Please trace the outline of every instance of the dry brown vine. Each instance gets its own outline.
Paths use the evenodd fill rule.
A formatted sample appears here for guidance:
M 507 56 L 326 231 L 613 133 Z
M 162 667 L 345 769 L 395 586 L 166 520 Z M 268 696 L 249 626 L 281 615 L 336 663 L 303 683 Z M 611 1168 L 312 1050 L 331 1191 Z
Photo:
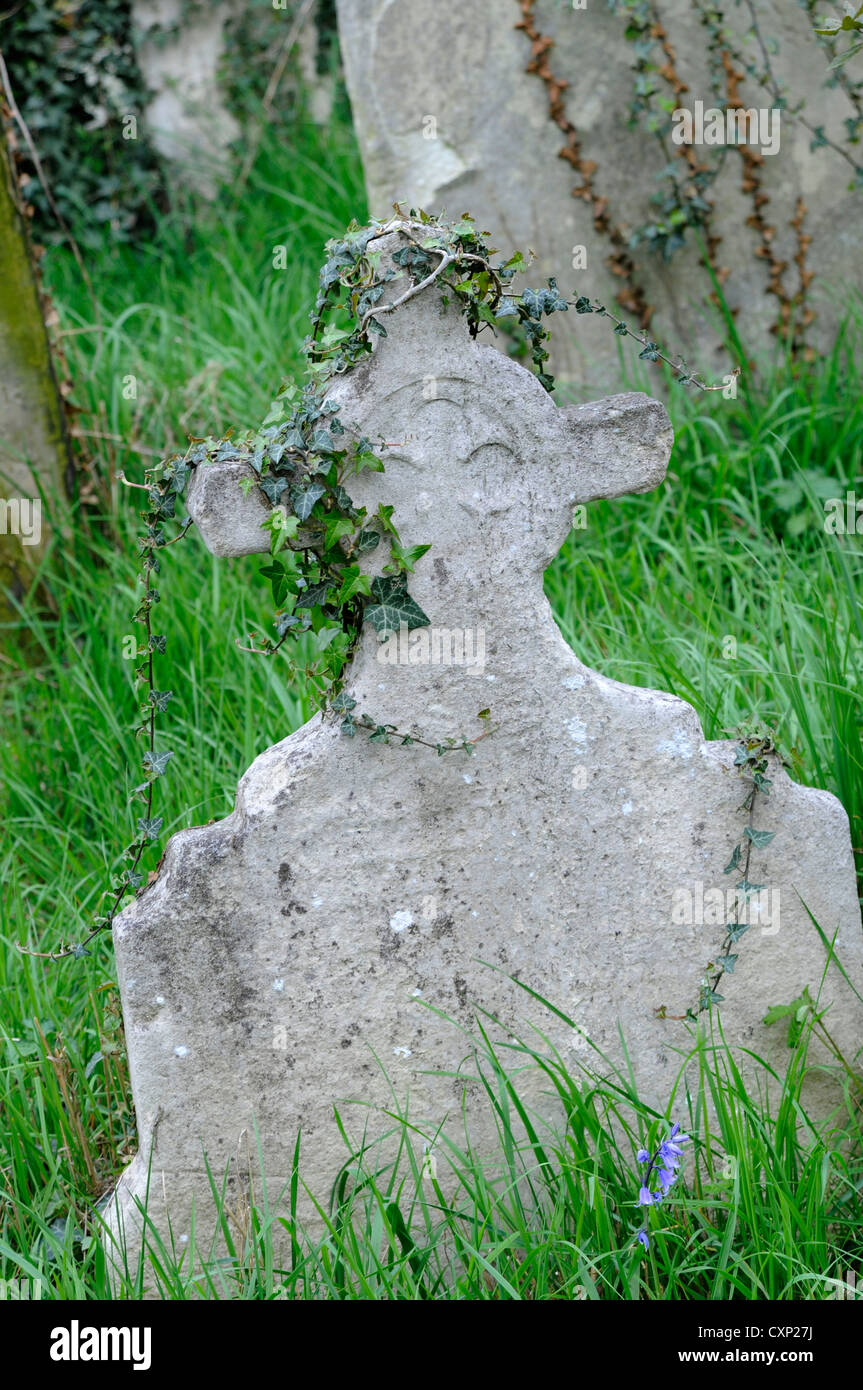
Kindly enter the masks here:
M 657 13 L 654 8 L 655 21 L 650 31 L 651 37 L 658 42 L 666 59 L 665 63 L 657 69 L 678 103 L 681 95 L 689 91 L 689 87 L 680 77 L 676 67 L 676 52 Z M 716 254 L 722 239 L 711 230 L 711 219 L 713 204 L 702 190 L 701 197 L 711 210 L 704 217 L 705 247 L 705 260 L 719 285 L 723 285 L 730 273 L 729 267 L 720 267 L 716 260 Z M 709 172 L 709 166 L 698 161 L 693 144 L 684 144 L 675 147 L 677 155 L 685 161 L 690 177 L 694 179 L 697 175 Z M 711 302 L 718 305 L 719 297 L 715 289 L 710 296 Z
M 580 198 L 590 205 L 595 229 L 599 234 L 607 236 L 613 249 L 606 263 L 612 274 L 624 282 L 616 296 L 616 302 L 627 312 L 636 316 L 642 329 L 648 330 L 654 312 L 635 276 L 635 265 L 629 253 L 627 237 L 610 216 L 608 198 L 600 195 L 594 187 L 593 178 L 597 168 L 596 162 L 583 157 L 578 131 L 566 115 L 564 95 L 570 83 L 555 76 L 549 64 L 549 55 L 555 40 L 540 32 L 535 22 L 534 0 L 519 0 L 523 18 L 514 26 L 524 32 L 531 42 L 531 56 L 524 71 L 540 78 L 546 87 L 550 117 L 565 136 L 565 142 L 558 153 L 581 177 L 582 183 L 572 190 L 572 196 Z
M 778 319 L 770 331 L 786 343 L 795 355 L 799 353 L 810 361 L 810 349 L 805 347 L 802 334 L 814 319 L 814 312 L 805 305 L 805 298 L 814 274 L 805 266 L 805 254 L 812 238 L 803 233 L 803 220 L 807 209 L 802 199 L 798 197 L 795 216 L 791 223 L 797 238 L 797 253 L 794 258 L 799 270 L 799 287 L 795 296 L 790 296 L 784 284 L 784 275 L 789 263 L 777 256 L 773 243 L 776 228 L 767 221 L 765 213 L 770 198 L 761 185 L 761 170 L 765 156 L 745 144 L 737 144 L 736 148 L 743 162 L 742 192 L 752 198 L 753 211 L 745 223 L 756 231 L 760 242 L 754 254 L 766 263 L 769 277 L 766 292 L 775 296 L 779 304 Z M 730 52 L 726 48 L 721 55 L 726 76 L 727 104 L 730 109 L 743 108 L 745 104 L 738 93 L 743 74 L 736 68 Z

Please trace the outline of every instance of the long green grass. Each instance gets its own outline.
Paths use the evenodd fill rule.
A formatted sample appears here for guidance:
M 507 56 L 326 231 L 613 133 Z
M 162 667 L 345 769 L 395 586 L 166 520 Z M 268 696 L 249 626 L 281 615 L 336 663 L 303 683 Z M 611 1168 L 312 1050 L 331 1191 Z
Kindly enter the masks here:
M 0 859 L 0 1279 L 41 1275 L 52 1297 L 105 1297 L 109 1287 L 91 1210 L 136 1145 L 109 941 L 100 938 L 91 958 L 55 964 L 18 953 L 16 942 L 41 951 L 82 936 L 131 836 L 137 760 L 132 662 L 122 659 L 135 601 L 135 494 L 119 480 L 189 437 L 255 426 L 283 375 L 297 373 L 324 240 L 364 213 L 361 171 L 349 133 L 336 126 L 324 141 L 313 128 L 299 130 L 293 148 L 264 151 L 242 204 L 228 194 L 193 228 L 167 217 L 152 247 L 105 247 L 88 258 L 98 301 L 91 303 L 65 250 L 52 251 L 45 272 L 59 309 L 80 422 L 92 455 L 89 504 L 53 542 L 42 568 L 53 606 L 31 593 L 2 637 L 0 775 L 4 831 Z M 406 1143 L 398 1173 L 355 1170 L 331 1210 L 328 1194 L 316 1193 L 329 1229 L 314 1239 L 297 1230 L 289 1269 L 272 1266 L 273 1211 L 263 1210 L 227 1265 L 212 1267 L 210 1296 L 333 1298 L 829 1298 L 862 1263 L 859 1109 L 848 1101 L 845 1135 L 801 1131 L 799 1094 L 807 1039 L 794 1052 L 774 1114 L 745 1086 L 720 1038 L 702 1045 L 702 1092 L 669 1094 L 667 1115 L 690 1124 L 697 1139 L 679 1194 L 665 1211 L 648 1259 L 634 1244 L 637 1147 L 662 1125 L 624 1083 L 598 1085 L 534 1046 L 560 1101 L 560 1131 L 519 1142 L 513 1057 L 495 1056 L 478 1031 L 475 1043 L 501 1131 L 505 1170 L 494 1179 L 466 1153 L 442 1147 L 440 1160 L 459 1175 L 458 1197 L 448 1205 L 417 1170 Z M 547 575 L 547 591 L 564 634 L 583 660 L 615 679 L 674 691 L 695 705 L 709 738 L 758 719 L 777 727 L 803 781 L 835 791 L 847 808 L 858 853 L 863 843 L 861 538 L 826 533 L 822 500 L 862 484 L 861 312 L 853 310 L 832 356 L 803 373 L 787 362 L 744 384 L 738 402 L 669 391 L 677 439 L 667 482 L 651 496 L 594 504 Z M 165 832 L 227 814 L 238 777 L 255 755 L 302 723 L 311 706 L 274 663 L 240 654 L 234 640 L 265 623 L 269 604 L 254 561 L 214 561 L 193 534 L 166 557 L 162 609 L 169 642 L 162 683 L 176 692 L 165 737 L 180 771 L 166 781 Z M 189 1270 L 157 1258 L 166 1297 L 190 1296 Z M 273 255 L 287 247 L 287 270 L 274 270 Z M 711 1130 L 705 1103 L 712 1092 L 717 1118 Z M 607 1122 L 620 1115 L 614 1143 Z

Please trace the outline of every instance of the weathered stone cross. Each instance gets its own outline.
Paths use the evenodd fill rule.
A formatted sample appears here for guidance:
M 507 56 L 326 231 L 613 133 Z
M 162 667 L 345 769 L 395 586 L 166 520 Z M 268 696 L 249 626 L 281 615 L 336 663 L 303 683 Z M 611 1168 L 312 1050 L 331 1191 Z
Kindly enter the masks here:
M 137 1206 L 149 1182 L 151 1218 L 187 1236 L 195 1201 L 199 1235 L 212 1229 L 202 1151 L 241 1207 L 262 1159 L 272 1199 L 289 1179 L 296 1135 L 302 1131 L 302 1178 L 322 1200 L 348 1155 L 332 1115 L 334 1102 L 358 1139 L 392 1131 L 390 1082 L 428 1143 L 441 1125 L 458 1137 L 464 1088 L 474 1147 L 494 1148 L 493 1128 L 463 1031 L 479 1006 L 500 1021 L 494 1037 L 524 1036 L 532 1020 L 569 1058 L 600 1061 L 584 1037 L 614 1057 L 620 1020 L 645 1097 L 664 1108 L 686 1035 L 654 1010 L 683 1014 L 723 933 L 713 921 L 671 925 L 674 893 L 719 884 L 740 824 L 741 783 L 730 772 L 733 744 L 705 744 L 695 711 L 672 695 L 627 687 L 583 667 L 560 635 L 542 591 L 543 572 L 568 534 L 574 504 L 654 488 L 663 478 L 673 438 L 664 406 L 637 393 L 561 410 L 523 367 L 469 338 L 464 322 L 434 286 L 393 313 L 371 359 L 332 386 L 345 426 L 392 442 L 384 474 L 364 473 L 350 488 L 357 504 L 390 503 L 404 541 L 433 543 L 411 577 L 410 590 L 433 624 L 385 654 L 368 623 L 346 685 L 360 713 L 436 740 L 479 733 L 478 710 L 488 706 L 497 729 L 470 757 L 346 738 L 320 715 L 257 759 L 241 780 L 232 816 L 172 838 L 158 880 L 116 921 L 115 935 L 141 1149 L 118 1188 L 118 1217 L 134 1250 Z M 768 1053 L 774 1042 L 759 1023 L 769 1005 L 820 982 L 824 951 L 793 891 L 796 886 L 829 934 L 839 925 L 846 967 L 859 976 L 863 959 L 847 818 L 834 797 L 797 787 L 780 771 L 770 808 L 777 839 L 759 860 L 759 877 L 781 892 L 781 922 L 750 930 L 722 1013 L 727 1036 Z M 188 508 L 213 554 L 233 556 L 267 549 L 266 504 L 257 489 L 244 499 L 239 461 L 198 470 Z M 837 1037 L 852 1042 L 860 1023 L 850 993 L 838 977 L 829 982 Z M 559 1119 L 540 1076 L 525 1070 L 519 1087 L 541 1117 Z M 579 1034 L 535 1003 L 509 976 L 549 999 L 577 1022 Z

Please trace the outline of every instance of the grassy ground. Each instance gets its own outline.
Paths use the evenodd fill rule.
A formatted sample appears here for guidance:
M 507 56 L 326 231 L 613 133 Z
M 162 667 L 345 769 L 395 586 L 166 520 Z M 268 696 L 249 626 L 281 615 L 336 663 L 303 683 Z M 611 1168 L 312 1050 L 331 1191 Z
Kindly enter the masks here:
M 43 951 L 82 934 L 130 837 L 134 706 L 131 666 L 121 648 L 135 603 L 134 498 L 116 479 L 121 468 L 135 478 L 149 458 L 200 435 L 256 425 L 282 375 L 296 372 L 324 239 L 364 212 L 360 169 L 349 135 L 331 137 L 326 152 L 311 130 L 289 151 L 260 162 L 242 207 L 225 195 L 212 219 L 193 233 L 167 218 L 156 245 L 89 255 L 97 304 L 81 290 L 69 255 L 53 252 L 48 267 L 104 511 L 55 544 L 44 565 L 57 611 L 28 602 L 2 644 L 0 770 L 5 831 L 0 852 L 0 1279 L 40 1271 L 59 1297 L 105 1294 L 104 1272 L 87 1213 L 135 1144 L 109 942 L 102 940 L 90 959 L 49 964 L 17 954 L 18 940 Z M 468 1298 L 828 1298 L 863 1259 L 859 1111 L 850 1099 L 836 1119 L 853 1130 L 850 1148 L 828 1131 L 802 1147 L 795 1120 L 806 1042 L 804 1034 L 772 1117 L 746 1092 L 725 1049 L 702 1053 L 705 1094 L 669 1095 L 669 1112 L 698 1132 L 685 1183 L 664 1213 L 648 1259 L 634 1242 L 637 1148 L 664 1125 L 620 1084 L 596 1088 L 545 1057 L 560 1098 L 561 1134 L 538 1136 L 519 1156 L 509 1142 L 518 1108 L 509 1060 L 485 1054 L 490 1104 L 497 1107 L 507 1168 L 494 1182 L 463 1154 L 441 1155 L 459 1173 L 460 1195 L 442 1215 L 439 1194 L 405 1163 L 400 1175 L 357 1183 L 320 1249 L 297 1247 L 287 1276 L 273 1272 L 267 1221 L 214 1292 L 253 1297 L 440 1298 L 449 1280 Z M 672 690 L 695 705 L 709 738 L 756 718 L 774 725 L 799 758 L 799 778 L 837 793 L 849 811 L 856 848 L 863 846 L 861 541 L 824 532 L 822 501 L 860 483 L 863 430 L 859 312 L 843 341 L 804 378 L 785 365 L 751 383 L 738 402 L 670 394 L 677 440 L 667 483 L 650 496 L 593 505 L 547 576 L 547 590 L 562 629 L 582 659 L 615 679 Z M 233 640 L 267 620 L 267 598 L 254 561 L 216 562 L 193 534 L 172 552 L 162 585 L 171 638 L 163 682 L 177 693 L 164 742 L 183 756 L 183 775 L 167 785 L 166 831 L 202 822 L 230 811 L 237 778 L 256 754 L 302 722 L 310 706 L 273 663 L 238 654 Z M 604 1122 L 629 1101 L 628 1139 L 610 1143 Z M 187 1283 L 165 1258 L 162 1279 L 170 1296 L 185 1297 Z M 709 1133 L 702 1100 L 712 1088 L 719 1118 Z M 272 270 L 277 246 L 286 246 L 288 270 Z M 346 1220 L 352 1202 L 363 1220 Z

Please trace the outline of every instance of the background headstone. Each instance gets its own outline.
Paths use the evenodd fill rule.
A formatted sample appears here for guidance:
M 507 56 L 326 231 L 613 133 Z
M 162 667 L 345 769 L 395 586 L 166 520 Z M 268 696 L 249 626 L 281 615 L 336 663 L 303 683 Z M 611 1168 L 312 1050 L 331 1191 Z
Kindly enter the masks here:
M 704 373 L 722 375 L 730 369 L 719 312 L 709 301 L 714 289 L 691 231 L 667 264 L 645 245 L 626 250 L 631 233 L 660 215 L 651 198 L 668 192 L 669 183 L 659 175 L 670 159 L 655 136 L 627 124 L 635 95 L 635 46 L 624 39 L 625 19 L 600 0 L 577 9 L 562 0 L 436 0 L 337 0 L 345 72 L 365 168 L 371 215 L 388 216 L 394 201 L 456 216 L 468 208 L 502 252 L 529 247 L 536 251 L 535 279 L 556 275 L 563 290 L 597 295 L 611 307 L 622 292 L 628 322 L 638 324 L 638 300 L 655 308 L 650 334 Z M 737 149 L 693 148 L 696 161 L 712 168 L 722 155 L 721 171 L 708 189 L 712 259 L 747 353 L 773 350 L 781 301 L 768 287 L 777 286 L 798 324 L 807 308 L 798 302 L 802 276 L 817 272 L 809 294 L 817 316 L 804 333 L 806 343 L 822 350 L 832 342 L 849 286 L 862 286 L 857 228 L 863 213 L 863 183 L 852 192 L 853 167 L 809 130 L 784 113 L 779 152 L 754 165 Z M 848 122 L 858 122 L 863 58 L 852 59 L 839 75 L 846 86 L 825 87 L 829 57 L 813 34 L 814 21 L 803 5 L 758 0 L 757 13 L 775 77 L 788 89 L 790 106 L 805 96 L 805 117 L 814 131 L 822 128 L 860 165 L 860 145 L 847 144 Z M 730 76 L 700 17 L 718 7 L 686 0 L 663 0 L 647 9 L 660 20 L 665 39 L 645 40 L 650 56 L 667 69 L 669 79 L 653 76 L 658 98 L 691 108 L 698 99 L 708 108 L 740 100 L 748 108 L 771 108 L 775 101 L 733 58 Z M 618 346 L 592 318 L 571 316 L 554 334 L 551 368 L 587 395 L 599 393 L 619 377 Z M 762 68 L 745 4 L 719 9 L 729 36 L 727 50 Z M 567 131 L 549 115 L 550 99 L 577 134 L 579 157 L 587 163 L 594 199 L 572 196 L 587 180 L 560 152 L 568 143 Z M 618 245 L 595 227 L 597 213 L 621 237 Z M 670 163 L 677 179 L 689 176 L 679 150 Z M 627 256 L 634 262 L 632 276 L 611 272 L 610 258 L 619 272 Z M 534 39 L 514 26 L 526 18 Z M 568 84 L 565 89 L 543 81 L 543 75 Z M 807 209 L 796 227 L 800 198 Z M 675 82 L 689 88 L 674 97 Z M 535 60 L 540 73 L 524 71 Z
M 63 406 L 51 354 L 39 285 L 16 176 L 2 121 L 0 121 L 0 587 L 20 597 L 29 585 L 48 538 L 47 514 L 42 499 L 54 505 L 63 500 L 72 469 Z M 0 592 L 0 617 L 10 617 L 9 604 Z
M 256 759 L 240 782 L 235 811 L 224 821 L 173 836 L 156 882 L 115 921 L 114 937 L 141 1148 L 119 1185 L 113 1219 L 136 1250 L 136 1205 L 149 1189 L 153 1223 L 188 1241 L 194 1203 L 199 1241 L 213 1231 L 202 1151 L 239 1211 L 265 1170 L 271 1204 L 288 1181 L 298 1130 L 303 1182 L 323 1201 L 347 1154 L 332 1115 L 335 1102 L 355 1139 L 391 1132 L 392 1095 L 409 1096 L 418 1152 L 442 1125 L 461 1142 L 463 1091 L 473 1147 L 493 1152 L 496 1133 L 463 1036 L 479 1006 L 498 1018 L 497 1040 L 539 1025 L 567 1058 L 580 1037 L 513 984 L 511 974 L 568 1013 L 599 1049 L 618 1057 L 620 1022 L 644 1097 L 664 1108 L 679 1065 L 680 1024 L 656 1017 L 658 1007 L 677 1015 L 696 1002 L 701 973 L 724 933 L 710 924 L 670 925 L 675 892 L 730 886 L 722 872 L 741 829 L 742 784 L 733 771 L 734 744 L 706 743 L 692 707 L 671 695 L 623 686 L 586 668 L 563 641 L 543 593 L 543 572 L 569 533 L 573 504 L 654 488 L 664 476 L 673 437 L 662 405 L 636 393 L 561 410 L 520 365 L 469 338 L 464 322 L 433 286 L 392 314 L 371 358 L 331 387 L 347 429 L 390 441 L 385 474 L 362 474 L 350 487 L 357 505 L 392 504 L 404 543 L 433 542 L 411 577 L 411 593 L 432 622 L 426 635 L 461 633 L 477 661 L 383 663 L 378 638 L 367 623 L 346 687 L 361 713 L 435 740 L 479 734 L 478 712 L 488 706 L 496 730 L 469 756 L 344 737 L 338 719 L 318 717 Z M 750 928 L 722 1010 L 726 1038 L 781 1062 L 785 1042 L 761 1024 L 768 1007 L 820 982 L 826 956 L 795 889 L 832 936 L 854 981 L 863 975 L 863 950 L 847 816 L 832 795 L 799 787 L 777 770 L 768 816 L 777 838 L 757 855 L 759 880 L 781 890 L 781 921 Z M 266 507 L 256 490 L 242 498 L 243 464 L 227 461 L 198 471 L 188 504 L 211 551 L 224 555 L 263 551 Z M 830 1032 L 854 1054 L 862 1016 L 851 991 L 832 967 L 821 999 L 832 1001 Z M 522 1071 L 519 1091 L 542 1117 L 559 1118 L 542 1078 Z M 378 574 L 387 557 L 375 551 L 368 568 Z
M 223 0 L 188 11 L 181 0 L 134 0 L 133 15 L 138 63 L 151 97 L 145 115 L 155 148 L 175 170 L 177 184 L 188 186 L 209 197 L 227 172 L 229 147 L 240 135 L 240 125 L 229 109 L 220 81 L 220 66 L 225 52 L 225 28 L 228 20 L 239 12 L 243 0 Z

